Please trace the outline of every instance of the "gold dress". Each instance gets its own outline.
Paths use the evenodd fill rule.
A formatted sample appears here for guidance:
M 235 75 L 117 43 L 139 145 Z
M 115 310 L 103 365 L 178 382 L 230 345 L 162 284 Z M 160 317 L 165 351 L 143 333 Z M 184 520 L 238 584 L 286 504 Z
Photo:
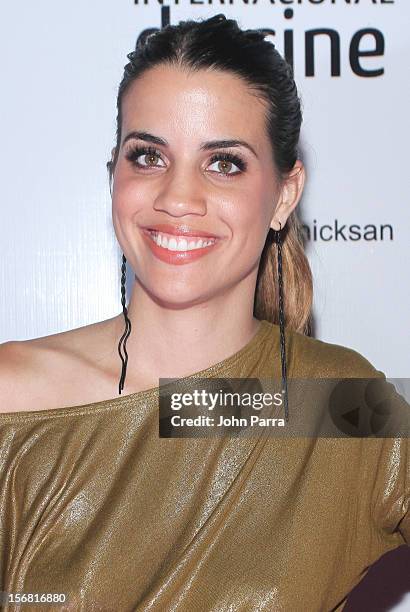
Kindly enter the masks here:
M 342 610 L 348 593 L 361 581 L 369 566 L 388 551 L 410 541 L 410 447 L 408 438 L 276 438 L 271 436 L 167 439 L 158 436 L 158 387 L 113 399 L 74 407 L 22 412 L 0 414 L 0 591 L 16 594 L 66 594 L 66 603 L 4 604 L 3 610 L 139 611 L 235 612 L 278 611 L 294 612 Z M 310 338 L 295 332 L 287 332 L 288 377 L 384 377 L 365 358 L 352 349 Z M 209 377 L 281 377 L 279 326 L 263 320 L 255 336 L 238 353 L 192 376 Z

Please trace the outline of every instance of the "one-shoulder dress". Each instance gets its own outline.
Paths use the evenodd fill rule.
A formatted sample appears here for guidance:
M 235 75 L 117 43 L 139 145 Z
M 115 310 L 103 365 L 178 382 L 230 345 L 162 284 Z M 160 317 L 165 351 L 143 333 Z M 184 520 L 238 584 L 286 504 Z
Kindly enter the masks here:
M 5 404 L 0 415 L 0 586 L 6 611 L 74 610 L 78 612 L 109 611 L 245 612 L 268 611 L 294 612 L 343 610 L 347 595 L 384 553 L 410 541 L 410 452 L 409 437 L 278 437 L 271 436 L 184 438 L 160 438 L 158 426 L 158 387 L 85 405 L 23 412 L 8 412 Z M 356 351 L 287 331 L 287 376 L 291 377 L 386 377 Z M 192 377 L 281 377 L 279 326 L 263 319 L 256 334 L 242 349 Z M 29 595 L 49 597 L 44 603 L 30 603 Z

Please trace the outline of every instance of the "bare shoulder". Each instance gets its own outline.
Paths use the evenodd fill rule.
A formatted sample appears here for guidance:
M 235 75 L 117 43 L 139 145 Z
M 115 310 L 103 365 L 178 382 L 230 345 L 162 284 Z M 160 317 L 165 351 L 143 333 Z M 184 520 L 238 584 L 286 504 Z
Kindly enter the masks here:
M 19 404 L 24 403 L 24 396 L 27 389 L 31 388 L 35 377 L 31 361 L 33 356 L 30 350 L 31 344 L 25 341 L 10 341 L 0 344 L 0 412 L 9 412 L 21 409 Z
M 115 335 L 117 331 L 116 317 L 110 319 L 64 332 L 22 341 L 10 341 L 0 344 L 0 413 L 39 410 L 72 406 L 98 401 L 98 397 L 105 393 L 109 397 L 113 390 L 114 373 L 112 369 L 115 353 Z

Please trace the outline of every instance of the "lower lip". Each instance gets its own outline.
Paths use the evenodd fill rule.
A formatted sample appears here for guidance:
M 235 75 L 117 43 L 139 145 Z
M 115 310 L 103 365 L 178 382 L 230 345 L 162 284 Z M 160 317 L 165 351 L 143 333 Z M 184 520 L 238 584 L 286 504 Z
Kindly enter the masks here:
M 159 259 L 164 262 L 176 265 L 182 265 L 194 261 L 207 254 L 216 247 L 218 240 L 214 243 L 205 247 L 183 251 L 172 251 L 157 245 L 153 240 L 149 231 L 143 229 L 142 233 L 150 248 L 154 255 Z

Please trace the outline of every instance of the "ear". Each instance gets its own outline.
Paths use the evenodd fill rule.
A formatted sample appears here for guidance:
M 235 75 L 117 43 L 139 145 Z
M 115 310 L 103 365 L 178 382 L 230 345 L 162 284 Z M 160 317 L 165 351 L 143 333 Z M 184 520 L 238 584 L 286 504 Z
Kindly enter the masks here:
M 270 227 L 275 230 L 280 230 L 279 221 L 283 230 L 284 227 L 289 216 L 296 207 L 301 197 L 303 191 L 306 175 L 304 166 L 301 160 L 297 160 L 287 177 L 286 177 L 278 199 L 278 203 L 271 221 Z

